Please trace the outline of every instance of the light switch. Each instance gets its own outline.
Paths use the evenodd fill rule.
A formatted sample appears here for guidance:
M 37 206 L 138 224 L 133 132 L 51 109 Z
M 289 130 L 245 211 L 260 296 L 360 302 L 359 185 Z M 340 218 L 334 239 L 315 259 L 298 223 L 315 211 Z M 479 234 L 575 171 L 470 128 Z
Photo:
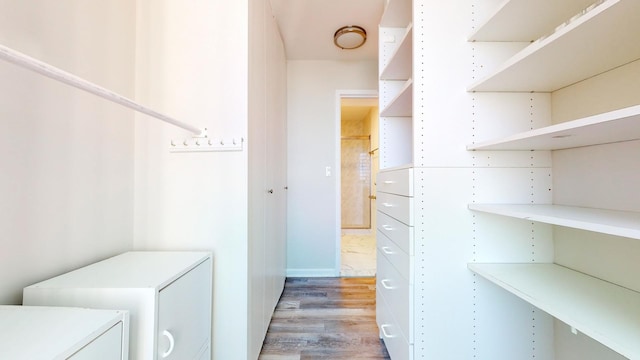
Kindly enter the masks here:
M 328 165 L 325 169 L 325 175 L 326 177 L 330 177 L 331 175 L 331 167 L 329 166 Z

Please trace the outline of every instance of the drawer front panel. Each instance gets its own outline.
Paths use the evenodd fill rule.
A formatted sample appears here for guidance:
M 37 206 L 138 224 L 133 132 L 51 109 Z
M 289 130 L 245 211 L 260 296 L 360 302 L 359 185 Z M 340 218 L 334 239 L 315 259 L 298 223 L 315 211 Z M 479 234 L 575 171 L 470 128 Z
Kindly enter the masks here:
M 400 330 L 409 341 L 411 344 L 413 339 L 410 330 L 412 327 L 410 295 L 411 291 L 408 280 L 402 277 L 400 274 L 381 252 L 378 249 L 377 257 L 377 281 L 376 288 L 385 300 L 389 307 L 394 319 L 395 319 Z
M 412 283 L 412 279 L 410 275 L 411 261 L 411 257 L 386 236 L 378 230 L 376 241 L 379 253 L 381 253 L 398 272 L 402 277 Z
M 412 198 L 392 194 L 382 193 L 377 193 L 377 209 L 382 212 L 410 226 L 413 226 L 413 203 Z
M 403 169 L 379 172 L 377 177 L 376 186 L 377 191 L 407 196 L 413 196 L 413 168 Z
M 378 231 L 385 235 L 406 253 L 410 255 L 414 255 L 413 237 L 414 233 L 414 228 L 407 225 L 389 216 L 382 212 L 378 211 L 377 216 L 377 225 Z
M 211 258 L 191 270 L 164 288 L 160 290 L 158 304 L 157 354 L 158 358 L 169 359 L 195 359 L 204 345 L 210 342 L 211 300 Z
M 394 319 L 389 306 L 383 296 L 377 290 L 376 295 L 376 318 L 378 325 L 380 336 L 383 340 L 388 351 L 391 359 L 409 360 L 413 359 L 413 354 L 412 347 L 403 335 Z

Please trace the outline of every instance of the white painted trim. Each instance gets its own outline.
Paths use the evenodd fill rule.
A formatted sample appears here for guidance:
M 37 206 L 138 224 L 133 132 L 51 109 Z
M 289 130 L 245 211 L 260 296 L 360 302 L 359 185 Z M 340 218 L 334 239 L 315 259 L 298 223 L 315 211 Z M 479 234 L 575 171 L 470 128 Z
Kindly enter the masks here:
M 286 269 L 286 277 L 337 277 L 335 273 L 335 269 L 331 268 L 327 268 L 323 269 Z
M 336 215 L 335 250 L 335 263 L 334 276 L 339 278 L 341 267 L 341 181 L 341 143 L 339 140 L 341 137 L 341 101 L 343 98 L 362 99 L 379 97 L 377 90 L 336 90 L 335 125 L 336 132 L 334 136 L 335 146 L 336 147 L 334 165 L 334 171 L 336 190 L 336 196 L 335 200 L 336 210 Z

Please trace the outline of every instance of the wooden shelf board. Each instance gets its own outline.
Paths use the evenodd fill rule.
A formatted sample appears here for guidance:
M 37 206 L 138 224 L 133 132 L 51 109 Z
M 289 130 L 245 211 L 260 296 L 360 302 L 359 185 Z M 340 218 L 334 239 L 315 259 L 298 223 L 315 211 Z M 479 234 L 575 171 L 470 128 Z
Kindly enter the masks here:
M 640 239 L 640 212 L 623 211 L 556 205 L 547 205 L 535 204 L 531 205 L 511 204 L 469 204 L 468 208 L 472 210 L 527 220 L 580 229 L 636 239 Z
M 592 116 L 518 134 L 500 139 L 472 144 L 467 146 L 467 150 L 556 150 L 634 140 L 640 139 L 640 105 L 630 107 Z
M 519 42 L 532 41 L 552 32 L 554 28 L 592 4 L 595 0 L 566 0 L 562 1 L 552 0 L 505 0 L 485 23 L 484 23 L 469 37 L 469 41 L 504 41 Z
M 488 264 L 470 263 L 467 267 L 472 271 L 578 330 L 597 341 L 626 357 L 633 359 L 640 359 L 640 297 L 640 293 L 613 284 L 555 264 Z
M 410 78 L 405 84 L 397 96 L 391 101 L 387 107 L 380 112 L 380 116 L 389 117 L 407 117 L 412 116 L 413 83 Z
M 408 0 L 389 0 L 384 10 L 382 17 L 380 21 L 380 26 L 387 27 L 406 27 L 412 20 L 412 1 Z
M 637 46 L 637 39 L 640 32 L 640 23 L 634 15 L 640 13 L 640 2 L 636 0 L 607 0 L 602 4 L 543 39 L 535 42 L 512 57 L 496 70 L 483 79 L 471 85 L 468 91 L 551 92 L 631 62 L 640 58 L 640 46 Z
M 406 80 L 412 77 L 412 45 L 413 29 L 411 23 L 407 28 L 407 29 L 397 48 L 386 67 L 381 71 L 380 80 Z

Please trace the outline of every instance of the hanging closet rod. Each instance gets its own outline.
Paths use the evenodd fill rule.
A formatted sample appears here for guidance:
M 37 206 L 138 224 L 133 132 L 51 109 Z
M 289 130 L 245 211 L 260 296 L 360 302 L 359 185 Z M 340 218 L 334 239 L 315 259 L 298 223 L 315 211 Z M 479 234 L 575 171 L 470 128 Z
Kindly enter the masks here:
M 116 103 L 189 131 L 199 136 L 206 137 L 206 129 L 202 130 L 194 126 L 182 122 L 157 112 L 114 92 L 65 71 L 0 44 L 0 58 L 9 62 L 58 81 L 93 94 L 105 99 Z

